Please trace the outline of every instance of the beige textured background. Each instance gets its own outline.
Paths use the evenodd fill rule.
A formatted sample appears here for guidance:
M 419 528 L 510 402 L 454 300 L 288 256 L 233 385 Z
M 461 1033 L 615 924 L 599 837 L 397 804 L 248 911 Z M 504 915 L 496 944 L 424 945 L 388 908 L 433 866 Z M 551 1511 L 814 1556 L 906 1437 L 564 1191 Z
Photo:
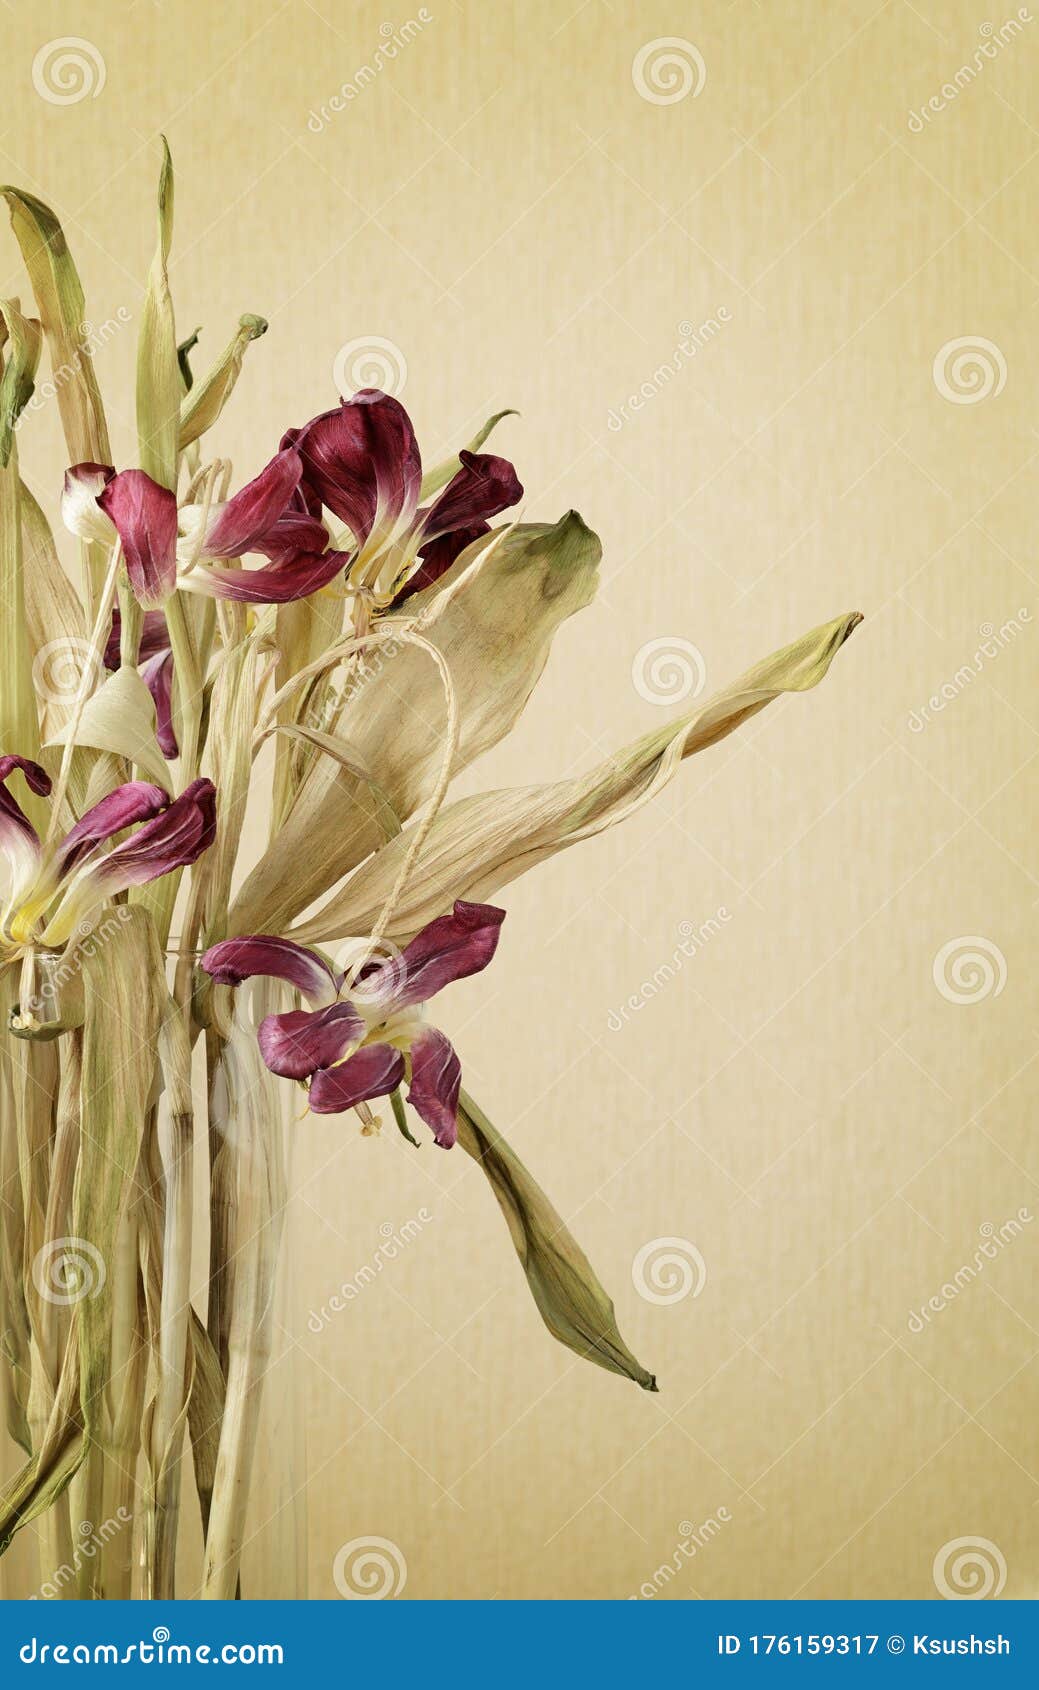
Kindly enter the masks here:
M 655 638 L 695 641 L 712 687 L 813 623 L 858 606 L 868 619 L 817 694 L 787 701 L 685 770 L 655 809 L 510 889 L 504 940 L 491 973 L 452 992 L 444 1016 L 474 1092 L 556 1198 L 614 1296 L 622 1331 L 662 1383 L 656 1398 L 577 1360 L 542 1333 L 489 1190 L 469 1162 L 313 1117 L 299 1128 L 293 1207 L 303 1255 L 286 1340 L 307 1416 L 310 1592 L 332 1597 L 335 1553 L 355 1538 L 388 1538 L 407 1562 L 406 1596 L 627 1597 L 675 1555 L 689 1525 L 721 1521 L 661 1591 L 664 1596 L 930 1596 L 953 1539 L 971 1538 L 1007 1596 L 1036 1595 L 1039 1476 L 1039 1224 L 1000 1244 L 997 1229 L 1039 1203 L 1035 846 L 1039 635 L 1036 305 L 1039 300 L 1039 16 L 975 61 L 1004 18 L 975 0 L 432 2 L 429 23 L 316 134 L 307 121 L 416 10 L 302 0 L 0 2 L 2 174 L 54 203 L 76 251 L 94 323 L 138 310 L 152 237 L 158 130 L 168 133 L 178 174 L 173 286 L 182 330 L 202 324 L 213 355 L 243 309 L 271 320 L 218 435 L 242 479 L 262 463 L 284 428 L 332 402 L 335 354 L 350 340 L 389 339 L 408 365 L 403 395 L 431 460 L 502 404 L 520 408 L 495 439 L 517 461 L 532 519 L 576 505 L 605 541 L 599 601 L 567 626 L 515 740 L 466 777 L 467 789 L 572 773 L 666 718 L 631 682 L 635 653 Z M 707 1266 L 699 1293 L 655 1303 L 637 1291 L 631 1265 L 643 1245 L 673 1237 Z M 104 85 L 65 105 L 41 94 L 35 55 L 72 34 L 104 60 Z M 631 63 L 645 43 L 680 36 L 698 91 L 661 105 L 635 89 Z M 117 451 L 132 452 L 133 324 L 114 334 L 97 361 Z M 427 1211 L 421 1235 L 318 1334 L 307 1321 L 396 1228 Z M 61 456 L 52 405 L 20 440 L 27 479 L 52 506 Z M 957 404 L 934 375 L 936 354 L 959 338 L 982 339 L 983 385 Z M 935 955 L 965 935 L 993 968 L 991 987 L 935 986 Z M 721 329 L 659 392 L 652 378 L 691 324 L 715 317 Z M 994 1253 L 919 1333 L 908 1320 L 987 1244 Z M 645 989 L 687 931 L 715 916 L 719 930 L 658 989 Z M 918 134 L 908 121 L 967 61 L 981 67 Z M 5 228 L 0 293 L 25 290 Z M 909 718 L 947 683 L 946 708 L 914 732 Z M 609 418 L 646 381 L 651 397 L 618 428 Z M 964 680 L 987 626 L 1010 631 Z

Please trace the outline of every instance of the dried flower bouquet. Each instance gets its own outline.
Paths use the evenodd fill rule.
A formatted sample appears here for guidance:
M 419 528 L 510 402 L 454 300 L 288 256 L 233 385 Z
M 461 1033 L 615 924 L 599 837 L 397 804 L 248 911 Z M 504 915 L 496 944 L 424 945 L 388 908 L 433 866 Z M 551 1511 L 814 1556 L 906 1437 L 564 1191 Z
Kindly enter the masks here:
M 505 912 L 490 901 L 517 875 L 638 810 L 670 780 L 683 758 L 718 741 L 783 693 L 814 687 L 859 619 L 845 614 L 757 664 L 730 687 L 576 779 L 448 801 L 450 779 L 509 733 L 543 671 L 556 628 L 593 597 L 601 545 L 574 511 L 552 524 L 500 521 L 523 493 L 511 463 L 483 450 L 498 416 L 448 461 L 424 470 L 409 417 L 394 396 L 365 389 L 285 433 L 269 462 L 243 486 L 205 445 L 265 324 L 247 315 L 208 374 L 192 379 L 188 343 L 178 345 L 168 278 L 174 175 L 164 143 L 157 246 L 142 309 L 137 371 L 138 465 L 114 465 L 89 348 L 80 344 L 83 290 L 57 218 L 28 193 L 3 189 L 36 307 L 0 300 L 0 997 L 0 1383 L 7 1426 L 25 1461 L 0 1496 L 0 1547 L 34 1520 L 51 1567 L 70 1566 L 83 1522 L 125 1518 L 132 1528 L 100 1546 L 63 1595 L 172 1597 L 181 1494 L 193 1479 L 205 1534 L 204 1597 L 236 1594 L 265 1368 L 284 1194 L 282 1095 L 374 1128 L 373 1101 L 388 1097 L 400 1132 L 466 1151 L 489 1178 L 547 1329 L 582 1357 L 655 1389 L 618 1332 L 612 1305 L 568 1229 L 497 1130 L 462 1089 L 459 1058 L 426 1006 L 453 981 L 491 964 Z M 44 341 L 69 458 L 60 504 L 70 565 L 18 470 Z M 268 843 L 250 873 L 236 872 L 252 772 L 268 740 L 275 741 Z M 196 1310 L 190 1293 L 193 1158 L 208 1168 L 209 1306 Z M 71 693 L 37 684 L 55 653 L 75 656 L 79 680 Z M 204 1049 L 208 1106 L 192 1100 L 192 1050 Z

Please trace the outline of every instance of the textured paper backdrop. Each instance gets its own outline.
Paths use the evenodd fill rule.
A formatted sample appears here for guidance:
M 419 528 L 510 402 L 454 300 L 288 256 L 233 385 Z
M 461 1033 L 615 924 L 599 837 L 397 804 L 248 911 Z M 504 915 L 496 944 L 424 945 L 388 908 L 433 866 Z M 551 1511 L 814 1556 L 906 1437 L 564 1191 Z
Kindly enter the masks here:
M 284 430 L 334 400 L 334 373 L 395 385 L 432 460 L 504 404 L 520 409 L 495 439 L 519 467 L 532 520 L 576 506 L 605 542 L 598 603 L 566 626 L 515 740 L 466 776 L 465 789 L 566 775 L 661 722 L 703 678 L 710 689 L 806 627 L 857 606 L 867 619 L 819 692 L 786 701 L 684 771 L 654 809 L 515 885 L 496 966 L 444 1006 L 473 1091 L 550 1190 L 615 1297 L 622 1332 L 661 1381 L 655 1398 L 577 1360 L 542 1332 L 489 1189 L 469 1162 L 327 1117 L 299 1125 L 292 1210 L 303 1253 L 286 1339 L 307 1420 L 310 1592 L 333 1597 L 337 1553 L 358 1539 L 387 1539 L 407 1596 L 927 1596 L 961 1589 L 975 1558 L 976 1591 L 1035 1596 L 1039 1478 L 1039 1223 L 1035 1129 L 1039 595 L 1036 305 L 1039 300 L 1039 12 L 986 13 L 976 0 L 656 3 L 436 0 L 422 12 L 312 0 L 3 2 L 2 171 L 57 207 L 83 274 L 116 452 L 131 459 L 134 339 L 153 230 L 158 131 L 168 134 L 178 175 L 173 282 L 179 325 L 215 353 L 244 309 L 271 320 L 214 442 L 245 478 Z M 44 403 L 20 437 L 26 478 L 52 511 L 62 462 L 55 406 Z M 415 1237 L 327 1323 L 317 1312 L 408 1222 Z M 4 230 L 0 293 L 28 292 Z M 265 1470 L 257 1499 L 258 1544 L 277 1488 Z M 660 669 L 643 650 L 657 640 L 675 652 Z M 654 1281 L 661 1251 L 680 1262 Z

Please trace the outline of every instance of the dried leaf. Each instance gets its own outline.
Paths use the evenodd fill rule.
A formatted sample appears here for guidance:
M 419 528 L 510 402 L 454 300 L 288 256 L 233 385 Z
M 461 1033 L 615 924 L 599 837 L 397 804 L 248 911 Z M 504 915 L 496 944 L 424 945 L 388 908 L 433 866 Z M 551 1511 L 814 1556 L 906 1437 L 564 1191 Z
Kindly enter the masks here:
M 156 1048 L 166 1000 L 163 961 L 150 919 L 142 911 L 130 909 L 102 942 L 81 944 L 79 955 L 84 981 L 83 1062 L 81 1084 L 81 1140 L 73 1200 L 73 1231 L 77 1239 L 88 1242 L 105 1271 L 90 1293 L 75 1304 L 75 1326 L 80 1358 L 80 1397 L 85 1428 L 91 1438 L 99 1431 L 108 1369 L 112 1301 L 108 1270 L 113 1263 L 118 1225 L 136 1167 L 143 1125 L 156 1079 Z
M 552 1204 L 499 1132 L 464 1090 L 460 1098 L 458 1143 L 483 1168 L 502 1210 L 534 1300 L 549 1332 L 569 1349 L 607 1370 L 629 1378 L 648 1391 L 657 1391 L 656 1377 L 643 1368 L 625 1344 L 617 1328 L 614 1307 L 577 1242 Z
M 86 307 L 81 283 L 58 219 L 46 205 L 28 194 L 9 186 L 0 188 L 9 205 L 13 227 L 30 279 L 39 315 L 48 340 L 57 399 L 71 463 L 112 461 L 104 414 L 85 331 Z
M 108 752 L 137 766 L 148 778 L 172 792 L 172 777 L 157 743 L 155 707 L 145 682 L 135 669 L 122 668 L 109 676 L 85 703 L 76 736 L 76 746 Z M 47 741 L 51 745 L 63 745 L 69 736 L 66 724 Z
M 163 158 L 159 186 L 159 232 L 157 248 L 149 274 L 140 327 L 137 368 L 137 417 L 140 467 L 161 485 L 171 489 L 176 488 L 180 405 L 183 387 L 167 268 L 172 237 L 174 197 L 173 169 L 168 144 L 162 137 Z
M 30 757 L 37 757 L 40 743 L 36 696 L 26 613 L 21 524 L 20 487 L 15 427 L 21 409 L 31 393 L 39 351 L 39 325 L 24 317 L 11 301 L 0 301 L 0 604 L 3 610 L 3 628 L 0 646 L 0 744 Z M 27 810 L 33 820 L 40 819 L 40 800 L 34 799 Z
M 390 935 L 400 941 L 442 912 L 456 897 L 484 901 L 512 880 L 558 852 L 617 823 L 649 801 L 671 780 L 683 759 L 718 742 L 783 693 L 808 690 L 824 677 L 834 656 L 862 618 L 856 612 L 819 627 L 763 661 L 709 701 L 615 754 L 586 776 L 545 786 L 502 790 L 467 798 L 444 810 L 435 823 L 397 909 Z M 367 931 L 394 880 L 409 838 L 407 831 L 363 865 L 317 915 L 292 930 L 293 938 L 307 944 Z
M 432 468 L 423 476 L 420 488 L 420 502 L 425 503 L 451 481 L 461 466 L 460 455 L 456 453 Z M 479 452 L 498 423 L 506 417 L 520 414 L 513 409 L 505 409 L 491 416 L 481 427 L 463 449 L 473 453 Z
M 183 401 L 180 412 L 179 435 L 181 450 L 194 442 L 216 422 L 233 390 L 241 370 L 246 347 L 266 332 L 268 325 L 264 318 L 245 313 L 233 338 L 213 367 L 202 380 L 194 383 Z
M 408 615 L 386 617 L 380 626 L 388 634 L 430 611 L 421 633 L 444 655 L 456 691 L 462 725 L 456 774 L 510 732 L 542 673 L 555 633 L 565 619 L 591 601 L 596 583 L 601 544 L 574 511 L 556 523 L 517 526 L 489 551 L 485 564 L 469 570 L 484 542 L 468 547 L 440 581 L 408 602 Z M 231 932 L 283 931 L 286 924 L 383 841 L 361 783 L 324 758 L 310 770 L 279 833 L 243 887 L 228 927 Z M 374 771 L 394 813 L 403 822 L 429 794 L 442 762 L 445 709 L 441 681 L 427 654 L 402 642 L 395 651 L 375 646 L 366 673 L 351 675 L 334 728 L 346 736 Z

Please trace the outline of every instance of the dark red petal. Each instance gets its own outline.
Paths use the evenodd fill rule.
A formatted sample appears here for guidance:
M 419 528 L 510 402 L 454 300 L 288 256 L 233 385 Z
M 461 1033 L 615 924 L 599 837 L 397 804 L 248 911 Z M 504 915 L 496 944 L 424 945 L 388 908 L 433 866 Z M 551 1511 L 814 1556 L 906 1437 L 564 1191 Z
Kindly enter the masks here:
M 195 861 L 213 841 L 216 826 L 215 787 L 210 780 L 203 778 L 193 782 L 163 812 L 144 824 L 131 838 L 118 846 L 91 871 L 110 893 L 134 885 L 141 885 Z
M 463 450 L 460 455 L 461 468 L 422 518 L 423 533 L 432 538 L 490 519 L 522 499 L 523 490 L 512 464 L 503 458 L 488 454 L 476 454 Z
M 422 546 L 420 566 L 395 596 L 391 608 L 395 609 L 416 593 L 433 584 L 447 571 L 466 547 L 474 541 L 491 532 L 489 525 L 481 522 L 470 527 L 458 529 L 437 539 L 429 541 Z
M 437 918 L 423 929 L 407 946 L 400 957 L 383 964 L 376 974 L 365 980 L 365 1003 L 381 1007 L 392 1005 L 395 1010 L 426 1001 L 452 981 L 478 973 L 490 963 L 497 946 L 505 911 L 495 906 L 459 901 L 455 902 L 452 914 Z
M 359 546 L 368 539 L 376 525 L 394 527 L 402 517 L 409 522 L 416 509 L 421 475 L 421 460 L 414 431 L 406 411 L 396 399 L 375 389 L 363 389 L 335 408 L 315 418 L 296 434 L 295 445 L 303 459 L 306 491 L 312 500 L 318 499 L 347 524 Z
M 412 1042 L 410 1050 L 411 1078 L 408 1093 L 409 1102 L 432 1130 L 437 1144 L 445 1149 L 453 1146 L 457 1137 L 457 1113 L 461 1079 L 461 1068 L 457 1054 L 447 1037 L 438 1029 L 431 1027 L 422 1032 Z
M 405 1059 L 397 1049 L 385 1044 L 372 1044 L 361 1048 L 345 1062 L 333 1067 L 320 1070 L 314 1074 L 309 1091 L 309 1105 L 312 1111 L 319 1113 L 339 1113 L 358 1103 L 388 1094 L 396 1089 L 402 1081 L 405 1070 Z
M 138 655 L 142 664 L 147 660 L 169 650 L 170 640 L 165 618 L 161 611 L 151 610 L 144 613 L 142 634 Z M 112 624 L 104 655 L 105 666 L 111 670 L 118 670 L 120 663 L 121 615 L 116 607 L 113 612 Z
M 99 495 L 97 502 L 114 524 L 121 540 L 128 573 L 135 595 L 145 608 L 158 608 L 176 587 L 177 504 L 175 495 L 141 470 L 131 469 L 116 474 Z
M 86 812 L 65 837 L 59 849 L 59 872 L 64 875 L 71 871 L 95 846 L 138 822 L 146 821 L 166 810 L 170 804 L 170 795 L 156 784 L 140 781 L 132 781 L 117 787 Z
M 264 1062 L 271 1071 L 283 1076 L 300 1080 L 339 1061 L 350 1047 L 363 1039 L 366 1023 L 349 1002 L 336 1002 L 321 1010 L 297 1010 L 267 1016 L 260 1024 L 257 1036 Z
M 0 846 L 3 842 L 3 836 L 13 826 L 22 837 L 37 845 L 38 838 L 34 829 L 11 794 L 7 791 L 6 784 L 8 778 L 16 770 L 20 770 L 31 790 L 39 796 L 47 796 L 51 790 L 51 781 L 45 770 L 34 761 L 12 754 L 0 755 Z
M 302 509 L 287 509 L 268 532 L 257 539 L 254 549 L 277 563 L 299 553 L 323 554 L 328 544 L 328 533 L 323 523 Z
M 206 586 L 215 596 L 240 602 L 281 604 L 301 599 L 330 584 L 342 570 L 351 554 L 329 551 L 321 555 L 299 554 L 257 569 L 212 568 L 187 579 L 196 582 L 200 591 Z
M 236 558 L 261 548 L 260 542 L 286 510 L 299 483 L 302 471 L 302 461 L 297 451 L 290 447 L 279 452 L 256 477 L 226 503 L 210 527 L 204 542 L 203 557 Z
M 334 997 L 338 988 L 338 980 L 332 969 L 318 954 L 288 940 L 259 935 L 225 940 L 209 948 L 201 958 L 201 966 L 217 983 L 235 986 L 250 978 L 260 975 L 280 979 L 293 986 L 312 1001 Z
M 168 650 L 159 653 L 142 665 L 140 672 L 151 694 L 156 712 L 156 737 L 161 751 L 166 758 L 175 758 L 179 756 L 179 748 L 174 730 L 172 714 L 172 685 L 174 672 L 172 652 Z

